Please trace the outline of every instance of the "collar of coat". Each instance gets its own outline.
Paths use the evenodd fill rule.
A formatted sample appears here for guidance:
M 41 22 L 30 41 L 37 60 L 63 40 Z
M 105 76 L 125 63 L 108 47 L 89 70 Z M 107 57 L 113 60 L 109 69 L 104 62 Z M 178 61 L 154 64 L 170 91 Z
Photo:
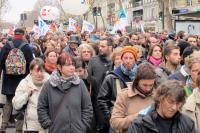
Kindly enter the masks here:
M 39 88 L 35 85 L 34 84 L 32 78 L 30 74 L 28 74 L 25 79 L 27 84 L 27 86 L 33 90 L 38 90 L 41 88 Z M 44 82 L 42 83 L 46 82 L 49 78 L 50 77 L 48 73 L 45 72 L 44 74 L 44 78 L 42 82 Z
M 73 74 L 75 75 L 68 77 L 70 78 L 65 78 L 61 76 L 60 72 L 57 70 L 55 71 L 53 71 L 49 79 L 50 84 L 54 87 L 57 87 L 61 89 L 62 90 L 64 89 L 65 90 L 70 88 L 72 84 L 75 85 L 79 85 L 80 83 L 80 79 L 77 75 Z
M 195 88 L 193 91 L 192 95 L 191 95 L 188 97 L 184 106 L 185 109 L 193 112 L 195 111 L 197 105 L 195 104 L 199 104 L 200 106 L 200 89 L 199 88 Z
M 140 97 L 146 98 L 146 96 L 138 91 L 137 89 L 128 89 L 128 93 L 127 93 L 129 98 L 134 97 L 137 95 L 142 96 Z

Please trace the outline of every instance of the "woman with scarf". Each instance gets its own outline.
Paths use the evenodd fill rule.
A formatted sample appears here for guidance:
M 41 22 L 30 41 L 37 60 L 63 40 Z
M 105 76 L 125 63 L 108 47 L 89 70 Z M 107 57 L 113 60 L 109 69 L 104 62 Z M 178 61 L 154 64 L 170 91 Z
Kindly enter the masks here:
M 163 60 L 162 57 L 162 46 L 160 45 L 153 45 L 150 49 L 148 56 L 148 62 L 157 67 L 161 64 Z
M 148 107 L 153 101 L 152 95 L 153 89 L 154 89 L 156 84 L 155 85 L 156 74 L 154 70 L 154 66 L 149 63 L 146 62 L 139 65 L 138 68 L 136 75 L 131 88 L 127 89 L 124 89 L 117 97 L 117 99 L 113 108 L 112 115 L 110 120 L 110 124 L 113 129 L 116 130 L 120 130 L 121 132 L 125 132 L 132 121 L 138 114 L 138 112 L 146 107 Z
M 42 127 L 49 130 L 49 133 L 85 133 L 90 126 L 93 114 L 92 106 L 89 94 L 87 89 L 84 83 L 75 73 L 75 68 L 74 63 L 71 56 L 66 53 L 62 53 L 58 58 L 57 62 L 58 66 L 57 70 L 52 73 L 49 80 L 45 83 L 39 97 L 38 106 L 38 119 Z
M 43 60 L 39 58 L 36 58 L 31 62 L 30 67 L 30 74 L 27 75 L 19 84 L 16 90 L 14 98 L 13 97 L 12 102 L 14 109 L 19 110 L 23 108 L 25 108 L 25 114 L 24 119 L 22 117 L 22 121 L 24 120 L 23 129 L 24 132 L 27 133 L 44 133 L 44 130 L 42 129 L 38 120 L 37 110 L 38 98 L 41 91 L 42 86 L 44 82 L 48 80 L 49 76 L 45 71 L 44 68 L 44 64 Z M 20 122 L 21 118 L 20 120 L 18 116 L 18 119 Z
M 97 99 L 98 105 L 101 110 L 103 113 L 108 124 L 109 124 L 110 116 L 111 118 L 112 109 L 116 100 L 117 95 L 122 91 L 122 89 L 130 87 L 134 79 L 137 72 L 138 67 L 136 63 L 138 56 L 138 49 L 134 47 L 130 46 L 126 46 L 122 49 L 121 53 L 121 57 L 122 63 L 115 69 L 107 74 L 100 88 Z
M 45 68 L 46 72 L 50 74 L 55 70 L 57 69 L 57 63 L 58 55 L 55 50 L 48 50 L 47 52 L 46 50 L 45 57 Z

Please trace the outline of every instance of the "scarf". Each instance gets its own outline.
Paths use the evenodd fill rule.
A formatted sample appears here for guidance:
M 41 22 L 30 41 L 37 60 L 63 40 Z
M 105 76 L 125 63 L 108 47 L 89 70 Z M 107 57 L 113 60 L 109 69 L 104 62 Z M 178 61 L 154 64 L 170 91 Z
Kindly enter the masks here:
M 46 61 L 45 64 L 45 68 L 48 73 L 52 73 L 56 68 L 57 70 L 57 64 L 48 63 L 48 61 Z
M 154 58 L 156 57 L 150 56 L 149 58 L 149 62 L 156 66 L 159 66 L 161 64 L 162 60 L 161 58 L 159 59 Z
M 56 87 L 60 85 L 65 85 L 65 88 L 63 89 L 67 89 L 72 85 L 70 84 L 78 85 L 80 83 L 80 79 L 77 75 L 73 75 L 69 77 L 66 77 L 68 78 L 62 76 L 60 72 L 57 70 L 55 71 L 53 71 L 51 75 L 49 80 L 50 84 L 54 87 Z
M 128 75 L 131 80 L 134 80 L 135 76 L 136 73 L 138 68 L 138 67 L 136 63 L 131 70 L 127 70 L 124 66 L 125 65 L 121 64 L 120 67 L 124 75 L 125 74 L 127 77 Z
M 23 36 L 25 35 L 14 35 L 13 41 L 14 40 L 19 39 L 23 39 Z

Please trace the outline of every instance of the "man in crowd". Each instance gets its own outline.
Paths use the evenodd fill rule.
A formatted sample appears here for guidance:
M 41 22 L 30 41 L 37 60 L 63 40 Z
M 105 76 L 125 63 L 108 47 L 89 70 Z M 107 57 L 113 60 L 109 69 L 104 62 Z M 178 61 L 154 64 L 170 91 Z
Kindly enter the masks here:
M 6 95 L 7 102 L 6 103 L 3 108 L 3 113 L 1 129 L 2 129 L 2 132 L 5 132 L 6 128 L 7 128 L 10 117 L 12 114 L 12 100 L 15 94 L 15 92 L 16 88 L 21 80 L 26 77 L 26 76 L 29 72 L 29 67 L 30 63 L 33 59 L 33 54 L 31 49 L 27 43 L 25 42 L 24 35 L 25 34 L 24 30 L 20 29 L 16 29 L 14 32 L 14 37 L 12 42 L 7 42 L 5 46 L 2 49 L 0 53 L 0 73 L 3 72 L 2 90 L 2 94 Z M 24 73 L 19 73 L 11 74 L 14 70 L 10 70 L 7 66 L 6 64 L 9 64 L 8 65 L 13 63 L 16 64 L 21 62 L 16 62 L 24 59 L 18 59 L 11 55 L 10 58 L 9 62 L 8 59 L 8 55 L 9 55 L 11 50 L 15 48 L 20 49 L 23 53 L 25 60 L 26 63 L 24 64 L 25 69 Z M 16 124 L 16 133 L 22 133 L 22 125 L 23 123 L 20 124 L 20 121 L 17 121 Z M 15 58 L 16 61 L 14 62 L 10 62 Z M 11 73 L 7 73 L 10 72 L 11 71 Z
M 87 79 L 91 86 L 90 88 L 92 89 L 91 92 L 92 92 L 91 97 L 94 110 L 95 117 L 96 123 L 96 129 L 95 133 L 108 133 L 108 128 L 105 126 L 104 117 L 102 113 L 99 109 L 97 105 L 97 98 L 99 91 L 99 89 L 106 75 L 106 73 L 112 69 L 111 61 L 110 58 L 109 58 L 112 51 L 112 40 L 109 38 L 103 38 L 105 39 L 101 39 L 98 46 L 99 48 L 99 54 L 90 60 L 88 66 L 88 77 Z
M 163 81 L 167 79 L 169 75 L 180 69 L 180 59 L 181 61 L 180 52 L 180 48 L 177 46 L 168 46 L 164 48 L 163 57 L 164 55 L 164 61 L 160 66 L 155 69 L 157 76 L 157 83 L 158 85 Z
M 186 95 L 183 89 L 183 85 L 182 82 L 174 80 L 168 80 L 164 82 L 156 89 L 156 92 L 154 96 L 154 104 L 150 107 L 145 110 L 140 112 L 138 117 L 129 125 L 129 128 L 127 133 L 151 133 L 155 132 L 156 133 L 160 132 L 165 133 L 197 133 L 194 122 L 192 119 L 185 115 L 180 112 L 180 111 L 182 107 L 185 102 L 185 99 Z

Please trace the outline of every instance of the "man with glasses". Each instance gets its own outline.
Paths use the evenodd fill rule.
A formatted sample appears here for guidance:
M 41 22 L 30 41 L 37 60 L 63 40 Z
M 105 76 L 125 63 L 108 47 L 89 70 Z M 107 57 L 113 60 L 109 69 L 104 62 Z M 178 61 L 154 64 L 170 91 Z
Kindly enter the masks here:
M 150 107 L 140 112 L 138 117 L 129 125 L 129 128 L 127 133 L 175 133 L 197 133 L 196 129 L 195 128 L 194 121 L 192 120 L 187 116 L 181 113 L 180 111 L 182 107 L 185 102 L 185 99 L 186 95 L 184 89 L 183 91 L 183 86 L 181 82 L 180 81 L 172 80 L 168 80 L 164 82 L 156 89 L 156 92 L 154 96 L 154 104 Z

